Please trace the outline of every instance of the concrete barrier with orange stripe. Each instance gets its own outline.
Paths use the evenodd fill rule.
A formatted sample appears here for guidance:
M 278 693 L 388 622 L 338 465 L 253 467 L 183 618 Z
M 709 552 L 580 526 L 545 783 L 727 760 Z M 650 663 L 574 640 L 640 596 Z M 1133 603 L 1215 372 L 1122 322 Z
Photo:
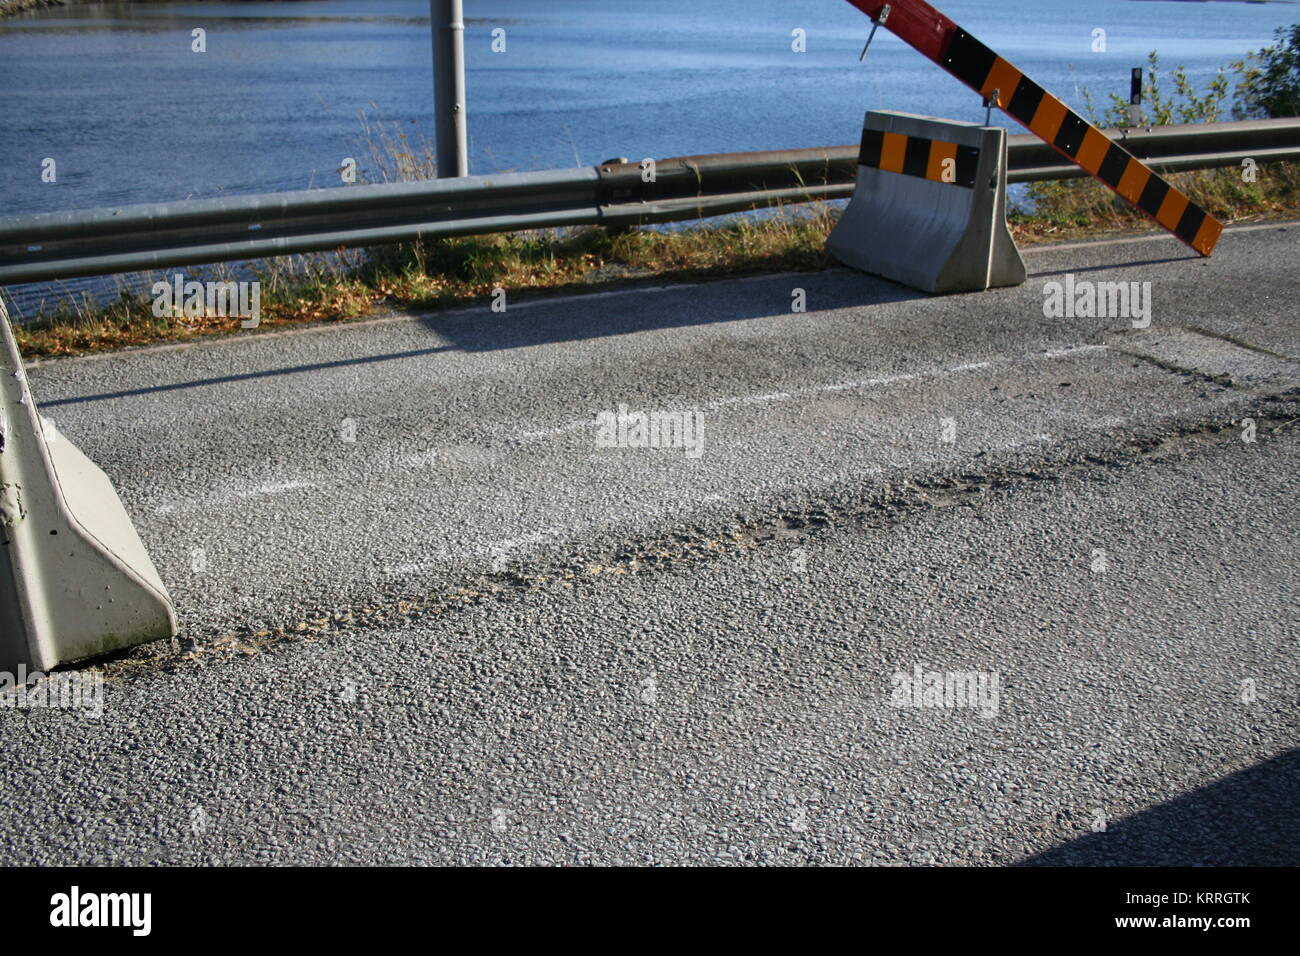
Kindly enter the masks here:
M 1222 224 L 1118 144 L 924 0 L 848 0 L 854 5 L 1015 119 L 1203 256 L 1210 256 L 1222 230 Z
M 911 175 L 939 182 L 961 185 L 970 189 L 974 186 L 979 150 L 975 147 L 917 136 L 864 128 L 859 155 L 859 164 L 889 172 Z
M 1021 284 L 1026 270 L 1006 225 L 1006 130 L 889 111 L 868 112 L 860 145 L 857 184 L 852 198 L 828 240 L 827 249 L 845 264 L 932 293 L 964 292 Z

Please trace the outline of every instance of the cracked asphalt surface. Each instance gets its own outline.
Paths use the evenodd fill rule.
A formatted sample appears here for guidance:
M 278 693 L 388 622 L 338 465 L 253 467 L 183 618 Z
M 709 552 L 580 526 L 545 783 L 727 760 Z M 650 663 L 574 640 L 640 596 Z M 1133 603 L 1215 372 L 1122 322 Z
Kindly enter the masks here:
M 1165 240 L 1031 249 L 1025 287 L 934 299 L 851 272 L 780 276 L 515 304 L 504 317 L 482 309 L 41 364 L 30 375 L 42 411 L 113 477 L 182 613 L 183 638 L 97 667 L 107 678 L 105 718 L 55 711 L 0 711 L 0 740 L 15 759 L 0 770 L 0 859 L 7 863 L 623 862 L 1296 864 L 1300 850 L 1295 573 L 1297 465 L 1296 226 L 1227 233 L 1213 260 L 1191 259 Z M 1063 275 L 1152 283 L 1154 321 L 1144 330 L 1122 319 L 1046 319 L 1042 284 Z M 704 453 L 594 446 L 594 413 L 623 403 L 634 409 L 697 409 L 705 421 Z M 997 707 L 896 707 L 890 687 L 914 668 L 997 676 Z M 808 313 L 789 313 L 792 288 L 806 289 Z

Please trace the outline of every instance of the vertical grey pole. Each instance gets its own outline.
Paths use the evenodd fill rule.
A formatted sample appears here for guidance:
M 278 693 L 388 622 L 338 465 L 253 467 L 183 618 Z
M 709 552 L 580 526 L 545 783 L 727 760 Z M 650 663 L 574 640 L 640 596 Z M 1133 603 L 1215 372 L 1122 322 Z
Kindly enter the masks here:
M 1131 81 L 1129 115 L 1129 126 L 1135 128 L 1140 124 L 1140 105 L 1142 101 L 1143 70 L 1140 66 L 1131 70 Z
M 436 129 L 437 173 L 439 178 L 468 176 L 464 53 L 463 40 L 464 30 L 462 0 L 430 0 L 433 44 L 434 90 Z

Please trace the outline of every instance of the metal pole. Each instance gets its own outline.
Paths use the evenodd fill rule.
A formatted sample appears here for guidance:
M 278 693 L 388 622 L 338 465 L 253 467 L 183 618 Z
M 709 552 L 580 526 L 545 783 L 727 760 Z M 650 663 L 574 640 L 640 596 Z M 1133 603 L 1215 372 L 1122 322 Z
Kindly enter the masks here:
M 1142 99 L 1143 68 L 1139 67 L 1131 69 L 1131 81 L 1129 115 L 1129 125 L 1134 128 L 1138 127 L 1140 122 L 1140 106 Z
M 464 52 L 463 40 L 464 30 L 462 0 L 430 0 L 433 47 L 434 87 L 436 131 L 437 171 L 439 178 L 468 176 L 469 172 L 467 148 Z

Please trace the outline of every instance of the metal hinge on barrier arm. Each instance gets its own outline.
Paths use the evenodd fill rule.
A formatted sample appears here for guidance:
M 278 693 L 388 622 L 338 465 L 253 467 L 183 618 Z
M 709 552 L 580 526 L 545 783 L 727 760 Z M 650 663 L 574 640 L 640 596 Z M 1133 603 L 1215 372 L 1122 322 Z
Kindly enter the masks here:
M 992 103 L 1203 256 L 1210 256 L 1223 225 L 1138 159 L 924 0 L 848 0 L 850 3 Z
M 864 60 L 875 36 L 879 26 L 887 22 L 891 9 L 889 4 L 885 3 L 881 8 L 878 14 L 873 20 L 873 24 L 870 32 L 859 58 L 860 62 Z

